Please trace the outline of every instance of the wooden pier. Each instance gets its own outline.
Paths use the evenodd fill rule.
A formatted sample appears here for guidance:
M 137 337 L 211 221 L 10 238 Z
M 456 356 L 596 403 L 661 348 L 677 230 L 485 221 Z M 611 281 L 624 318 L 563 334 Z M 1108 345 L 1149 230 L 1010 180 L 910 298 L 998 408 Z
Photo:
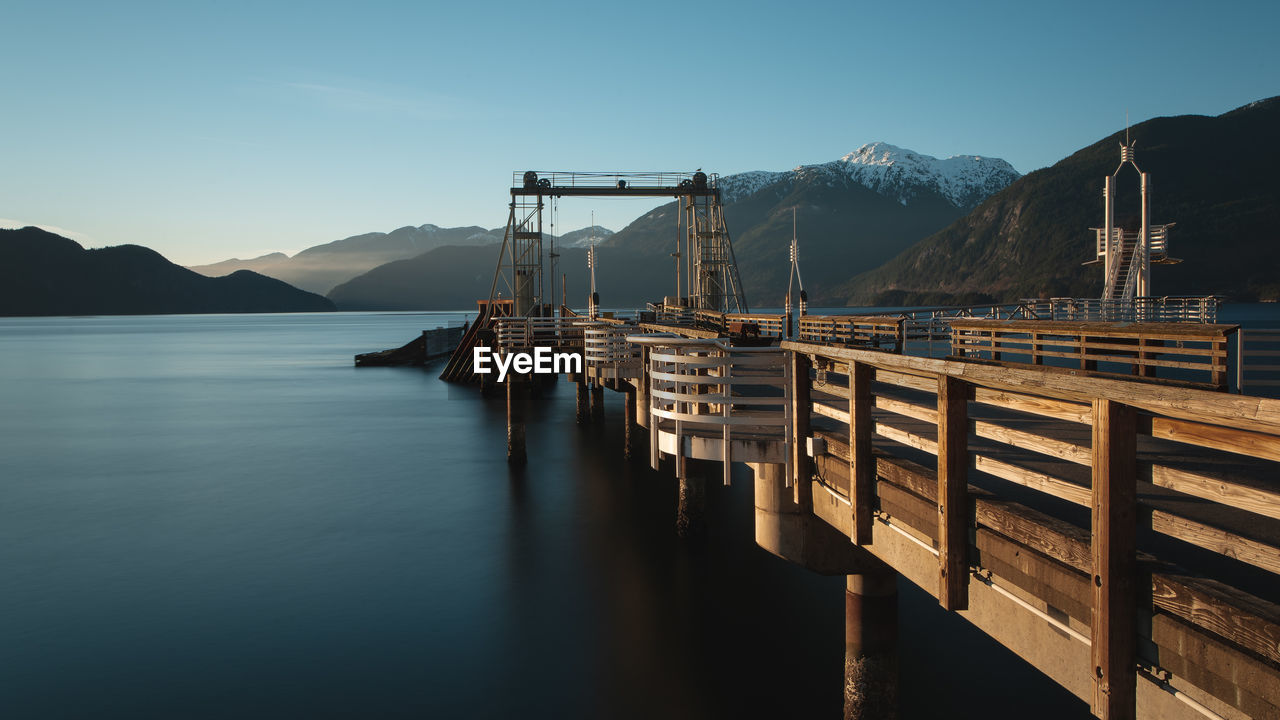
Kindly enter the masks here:
M 955 321 L 950 359 L 906 355 L 900 318 L 804 317 L 789 340 L 781 316 L 717 316 L 662 322 L 653 317 L 504 319 L 495 335 L 501 352 L 524 352 L 541 344 L 582 352 L 586 371 L 576 376 L 579 421 L 599 419 L 604 389 L 624 394 L 626 444 L 619 455 L 647 456 L 654 468 L 670 465 L 680 485 L 682 531 L 698 523 L 699 479 L 717 472 L 690 472 L 690 463 L 717 463 L 726 483 L 731 462 L 747 463 L 754 471 L 756 543 L 766 551 L 820 573 L 847 575 L 847 707 L 850 717 L 885 717 L 893 690 L 893 578 L 900 574 L 1084 700 L 1100 718 L 1280 717 L 1280 482 L 1280 401 L 1222 392 L 1228 369 L 1222 349 L 1234 326 L 1152 324 L 1104 327 L 1046 321 Z M 527 376 L 508 380 L 510 458 L 537 462 L 523 446 Z M 1075 351 L 1055 354 L 1052 343 L 1074 343 Z M 1161 377 L 1170 373 L 1200 373 L 1191 379 Z
M 895 714 L 897 624 L 895 581 L 903 576 L 1088 704 L 1097 718 L 1280 718 L 1280 401 L 1228 392 L 1245 356 L 1237 326 L 1216 324 L 1214 298 L 1151 298 L 1127 288 L 1099 300 L 1057 298 L 999 305 L 836 316 L 808 315 L 802 290 L 798 313 L 748 313 L 720 209 L 715 177 L 700 172 L 673 185 L 593 185 L 600 177 L 525 173 L 512 187 L 511 217 L 498 273 L 515 300 L 489 299 L 441 377 L 493 385 L 471 365 L 474 347 L 508 355 L 548 348 L 582 357 L 582 372 L 574 372 L 579 423 L 599 421 L 605 389 L 624 394 L 625 457 L 647 457 L 653 468 L 671 467 L 679 485 L 678 531 L 690 535 L 699 524 L 704 478 L 718 474 L 728 483 L 733 462 L 753 469 L 755 543 L 766 551 L 821 574 L 846 576 L 845 717 L 886 718 Z M 604 317 L 594 290 L 588 317 L 542 302 L 540 257 L 543 198 L 627 194 L 677 196 L 690 219 L 675 256 L 680 296 L 628 317 Z M 536 462 L 524 444 L 530 374 L 508 376 L 508 456 L 512 463 Z M 1098 253 L 1118 261 L 1120 251 L 1103 242 Z

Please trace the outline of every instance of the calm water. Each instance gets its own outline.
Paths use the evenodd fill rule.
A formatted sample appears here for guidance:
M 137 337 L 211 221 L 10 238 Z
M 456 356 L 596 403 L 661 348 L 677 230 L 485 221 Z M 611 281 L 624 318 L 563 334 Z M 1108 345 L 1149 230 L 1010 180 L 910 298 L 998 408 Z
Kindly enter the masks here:
M 442 313 L 0 319 L 0 718 L 713 717 L 772 711 L 780 717 L 839 717 L 843 650 L 843 582 L 797 569 L 753 547 L 750 476 L 744 471 L 729 489 L 710 484 L 709 537 L 689 544 L 674 538 L 675 479 L 621 460 L 621 400 L 610 392 L 604 429 L 575 426 L 572 387 L 562 383 L 543 394 L 530 419 L 528 471 L 512 473 L 505 463 L 504 403 L 438 382 L 433 371 L 352 367 L 352 354 L 400 345 L 422 330 L 459 317 Z M 1078 702 L 907 584 L 902 597 L 903 717 L 1023 716 L 1080 717 L 1087 711 Z M 983 704 L 968 707 L 948 700 L 975 693 Z

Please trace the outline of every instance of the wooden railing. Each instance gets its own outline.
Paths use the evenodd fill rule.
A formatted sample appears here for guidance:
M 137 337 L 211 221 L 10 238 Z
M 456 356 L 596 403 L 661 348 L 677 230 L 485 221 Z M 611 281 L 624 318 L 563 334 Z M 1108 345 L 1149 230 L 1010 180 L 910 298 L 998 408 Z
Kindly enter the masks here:
M 877 348 L 901 354 L 904 346 L 904 320 L 900 317 L 874 316 L 827 316 L 807 315 L 799 318 L 798 339 L 808 342 L 833 343 Z
M 1153 378 L 1166 377 L 1220 390 L 1227 390 L 1229 343 L 1239 327 L 1234 325 L 1167 323 L 1116 323 L 1041 321 L 957 320 L 951 322 L 951 354 L 958 357 L 1039 365 L 1045 364 Z
M 1091 322 L 1164 322 L 1215 323 L 1220 299 L 1213 296 L 1166 296 L 1162 297 L 1141 297 L 1129 299 L 1072 298 L 1029 299 L 1021 301 L 1027 310 L 1026 317 L 1048 320 Z
M 1280 387 L 1280 329 L 1248 329 L 1240 329 L 1238 338 L 1237 387 L 1241 393 L 1259 394 L 1274 393 L 1276 387 Z
M 1106 718 L 1134 717 L 1136 667 L 1169 671 L 1245 714 L 1280 712 L 1280 608 L 1274 588 L 1280 587 L 1280 483 L 1280 401 L 1124 380 L 786 342 L 783 347 L 797 353 L 792 392 L 796 442 L 813 437 L 815 485 L 840 498 L 849 516 L 823 518 L 848 529 L 853 543 L 869 543 L 873 522 L 885 522 L 914 537 L 937 555 L 936 595 L 945 608 L 966 608 L 970 583 L 977 580 L 1037 599 L 1066 613 L 1063 628 L 1084 627 L 1091 652 L 1092 704 L 1095 715 Z M 1258 597 L 1143 553 L 1151 532 L 1221 555 L 1221 565 L 1250 565 L 1258 587 L 1273 589 Z M 995 494 L 1003 481 L 1023 488 L 1020 503 Z M 1088 528 L 1071 523 L 1070 505 L 1089 510 Z M 911 459 L 921 453 L 934 457 L 930 468 Z M 1136 627 L 1138 614 L 1152 619 Z

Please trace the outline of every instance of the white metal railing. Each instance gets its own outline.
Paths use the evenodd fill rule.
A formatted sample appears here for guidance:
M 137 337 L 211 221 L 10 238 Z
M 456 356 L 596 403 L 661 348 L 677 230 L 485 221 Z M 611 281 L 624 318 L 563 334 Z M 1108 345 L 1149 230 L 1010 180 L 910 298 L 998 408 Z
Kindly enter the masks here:
M 1160 225 L 1158 226 L 1151 226 L 1149 245 L 1149 251 L 1152 256 L 1162 256 L 1167 255 L 1168 249 L 1168 225 Z
M 1163 297 L 1140 297 L 1128 299 L 1072 298 L 1058 298 L 1027 300 L 1022 301 L 1028 310 L 1029 316 L 1043 320 L 1089 321 L 1170 322 L 1214 323 L 1221 299 L 1213 296 L 1167 296 Z
M 597 376 L 605 376 L 615 378 L 636 378 L 642 376 L 642 355 L 640 346 L 628 341 L 628 336 L 639 332 L 639 328 L 631 324 L 619 324 L 582 322 L 584 356 L 587 368 Z
M 655 320 L 657 323 L 677 325 L 693 325 L 696 319 L 696 311 L 688 308 L 663 305 L 655 307 Z
M 580 317 L 552 317 L 503 317 L 495 320 L 495 332 L 498 348 L 503 353 L 541 346 L 546 347 L 572 348 L 581 347 L 583 337 Z
M 685 436 L 720 439 L 725 481 L 728 485 L 734 434 L 783 443 L 785 462 L 789 467 L 791 446 L 790 369 L 787 352 L 778 348 L 739 348 L 717 340 L 686 339 L 662 334 L 629 336 L 628 342 L 648 347 L 651 464 L 657 469 L 660 458 L 659 426 L 666 420 L 675 437 L 678 474 L 683 474 Z M 786 478 L 792 476 L 788 466 Z

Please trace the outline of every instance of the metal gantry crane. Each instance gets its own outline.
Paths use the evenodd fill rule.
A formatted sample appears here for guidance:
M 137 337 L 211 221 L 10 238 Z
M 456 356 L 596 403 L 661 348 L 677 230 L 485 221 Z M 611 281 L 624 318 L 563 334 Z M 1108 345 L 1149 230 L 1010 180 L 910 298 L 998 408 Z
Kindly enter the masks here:
M 717 175 L 696 171 L 692 173 L 618 173 L 550 172 L 533 170 L 514 174 L 508 220 L 490 294 L 490 307 L 509 296 L 511 316 L 524 317 L 549 314 L 551 298 L 543 297 L 543 213 L 548 199 L 570 197 L 674 197 L 680 202 L 686 231 L 675 261 L 686 263 L 685 284 L 676 290 L 688 307 L 723 312 L 749 312 L 724 217 Z

